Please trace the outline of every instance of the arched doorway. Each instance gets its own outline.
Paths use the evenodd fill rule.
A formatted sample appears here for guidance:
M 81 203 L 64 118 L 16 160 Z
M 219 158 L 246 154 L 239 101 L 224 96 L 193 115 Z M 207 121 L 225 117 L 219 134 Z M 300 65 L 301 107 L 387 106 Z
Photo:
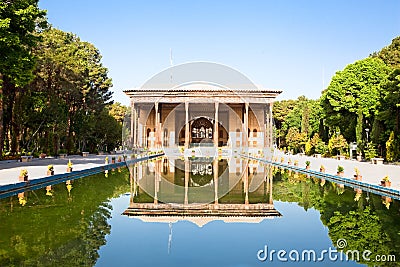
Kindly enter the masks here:
M 200 143 L 205 145 L 210 144 L 211 147 L 213 144 L 213 132 L 214 126 L 212 122 L 208 119 L 204 117 L 200 117 L 192 122 L 191 125 L 190 129 L 191 137 L 191 143 L 194 144 L 200 144 Z
M 214 146 L 214 120 L 206 117 L 199 117 L 189 122 L 189 140 L 190 146 L 196 147 L 201 146 Z M 228 141 L 229 135 L 227 131 L 220 122 L 218 125 L 218 131 L 217 135 L 218 141 L 218 147 L 226 146 Z M 185 131 L 185 125 L 179 130 L 179 145 L 184 145 Z

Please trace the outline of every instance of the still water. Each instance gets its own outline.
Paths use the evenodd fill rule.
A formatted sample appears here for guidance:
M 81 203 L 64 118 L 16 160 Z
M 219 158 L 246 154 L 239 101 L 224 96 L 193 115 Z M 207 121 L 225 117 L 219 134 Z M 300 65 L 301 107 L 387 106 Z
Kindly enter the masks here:
M 26 192 L 22 195 L 0 200 L 0 266 L 282 266 L 286 265 L 299 266 L 399 266 L 397 262 L 377 262 L 375 257 L 400 260 L 400 206 L 397 200 L 386 198 L 330 182 L 245 160 L 187 160 L 162 158 L 137 164 L 134 168 L 111 171 L 106 175 L 100 174 L 34 191 Z M 169 203 L 195 205 L 206 201 L 221 207 L 231 204 L 252 206 L 261 203 L 271 206 L 279 215 L 252 218 L 239 216 L 232 217 L 209 217 L 133 216 L 122 215 L 126 210 L 139 203 Z M 359 250 L 359 261 L 345 260 L 345 253 L 351 250 Z M 279 250 L 285 251 L 278 255 Z

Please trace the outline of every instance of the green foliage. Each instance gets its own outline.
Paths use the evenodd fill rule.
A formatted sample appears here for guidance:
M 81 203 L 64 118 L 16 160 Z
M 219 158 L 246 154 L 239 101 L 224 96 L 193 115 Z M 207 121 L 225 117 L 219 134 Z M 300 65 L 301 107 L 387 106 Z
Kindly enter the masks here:
M 373 58 L 367 58 L 349 65 L 342 71 L 338 71 L 334 76 L 327 90 L 323 92 L 323 104 L 333 112 L 345 111 L 351 113 L 356 114 L 359 108 L 361 110 L 363 115 L 368 118 L 375 114 L 377 110 L 382 81 L 385 81 L 387 76 L 390 71 L 389 67 L 385 65 L 383 61 Z
M 337 172 L 340 173 L 344 171 L 344 167 L 339 165 L 337 168 Z
M 310 140 L 308 140 L 305 144 L 305 154 L 310 155 L 311 155 L 312 146 Z
M 109 106 L 108 105 L 109 114 L 118 122 L 122 124 L 126 115 L 128 111 L 128 107 L 121 105 L 121 103 L 117 102 Z
M 392 162 L 398 159 L 399 151 L 399 144 L 397 140 L 396 141 L 394 137 L 394 133 L 393 130 L 390 134 L 390 136 L 386 143 L 386 157 L 387 161 Z
M 301 132 L 304 133 L 308 134 L 311 130 L 310 127 L 310 108 L 308 104 L 308 103 L 304 105 L 302 114 L 301 119 Z
M 322 112 L 320 105 L 318 100 L 310 100 L 303 96 L 301 96 L 296 100 L 291 100 L 275 101 L 273 109 L 273 114 L 275 122 L 276 132 L 277 139 L 280 146 L 288 145 L 287 143 L 285 144 L 287 134 L 290 128 L 297 128 L 301 133 L 305 133 L 306 136 L 309 137 L 319 130 L 319 125 Z
M 332 127 L 339 127 L 346 139 L 355 139 L 355 133 L 357 114 L 359 111 L 366 118 L 372 118 L 378 113 L 379 109 L 381 96 L 383 91 L 382 86 L 385 82 L 390 71 L 390 67 L 386 66 L 384 62 L 377 58 L 366 58 L 349 65 L 342 71 L 338 71 L 333 77 L 329 87 L 323 93 L 321 97 L 321 103 L 324 111 L 327 124 Z
M 341 135 L 337 135 L 339 136 L 332 136 L 329 141 L 328 145 L 328 149 L 331 155 L 342 154 L 346 149 L 347 151 L 348 145 L 346 139 Z
M 367 145 L 365 152 L 365 157 L 368 161 L 369 160 L 373 158 L 376 158 L 377 156 L 377 152 L 375 147 L 373 143 L 371 142 L 370 141 Z
M 357 192 L 358 196 L 356 200 L 354 198 L 354 189 L 346 187 L 341 189 L 342 194 L 338 195 L 336 190 L 338 189 L 331 183 L 314 178 L 311 179 L 312 183 L 301 181 L 295 184 L 290 183 L 288 179 L 283 179 L 288 176 L 285 172 L 281 179 L 275 179 L 278 175 L 274 179 L 274 200 L 278 200 L 288 202 L 294 202 L 305 209 L 308 207 L 313 208 L 319 211 L 322 223 L 327 226 L 329 236 L 335 246 L 338 239 L 345 239 L 347 242 L 347 246 L 343 251 L 357 249 L 361 252 L 368 249 L 373 252 L 371 259 L 378 254 L 384 255 L 395 254 L 396 258 L 400 257 L 399 253 L 400 249 L 400 227 L 397 222 L 399 218 L 398 210 L 399 205 L 395 200 L 388 211 L 382 203 L 381 196 L 370 194 L 368 202 L 366 200 L 367 194 L 364 192 Z M 374 262 L 368 262 L 373 266 Z
M 304 146 L 307 141 L 307 135 L 304 133 L 300 133 L 298 129 L 293 127 L 291 128 L 290 128 L 287 135 L 286 136 L 286 142 L 289 148 L 289 149 L 293 149 L 296 152 L 300 152 L 298 151 L 304 150 Z
M 38 0 L 19 0 L 15 1 L 1 1 L 0 4 L 0 159 L 3 155 L 3 148 L 5 132 L 4 126 L 5 124 L 3 111 L 4 107 L 4 103 L 10 95 L 14 96 L 16 87 L 20 87 L 25 85 L 31 81 L 33 77 L 33 71 L 35 63 L 34 56 L 31 52 L 32 47 L 34 47 L 39 39 L 35 31 L 43 29 L 47 25 L 45 19 L 45 11 L 38 9 Z M 15 144 L 15 134 L 13 131 L 13 139 Z
M 52 28 L 48 28 L 34 34 L 35 40 L 39 40 L 30 52 L 37 60 L 34 80 L 23 88 L 16 88 L 17 84 L 13 84 L 10 79 L 5 81 L 7 95 L 4 99 L 6 106 L 13 107 L 6 109 L 4 124 L 12 139 L 5 143 L 10 145 L 6 148 L 14 154 L 23 149 L 36 153 L 41 152 L 52 155 L 62 153 L 61 149 L 65 149 L 64 153 L 73 154 L 82 151 L 88 151 L 92 153 L 99 149 L 104 147 L 112 149 L 121 143 L 121 133 L 123 116 L 127 108 L 117 104 L 113 105 L 110 101 L 112 93 L 109 89 L 112 85 L 111 80 L 108 76 L 108 70 L 102 64 L 100 51 L 92 44 L 80 40 L 76 35 Z
M 328 150 L 327 145 L 323 142 L 318 133 L 315 133 L 311 140 L 310 139 L 311 149 L 311 154 L 315 153 L 320 154 L 325 154 Z
M 372 211 L 370 207 L 366 207 L 364 210 L 358 211 L 352 210 L 345 212 L 335 211 L 333 216 L 329 220 L 327 224 L 329 228 L 329 235 L 335 245 L 338 239 L 345 239 L 347 242 L 346 250 L 357 250 L 361 252 L 367 249 L 372 252 L 371 259 L 376 255 L 388 255 L 390 250 L 387 249 L 391 247 L 389 237 L 382 228 L 382 224 L 380 219 L 375 212 Z M 361 256 L 359 260 L 364 261 Z
M 315 147 L 315 152 L 318 154 L 323 154 L 321 155 L 327 154 L 325 153 L 329 150 L 328 149 L 327 145 L 323 142 L 322 141 L 318 143 L 317 144 Z
M 17 0 L 15 1 L 1 1 L 0 6 L 0 73 L 6 77 L 14 84 L 18 86 L 23 86 L 32 80 L 33 76 L 32 72 L 35 64 L 34 57 L 30 51 L 36 44 L 39 40 L 36 31 L 43 28 L 47 25 L 44 19 L 46 11 L 38 9 L 38 0 Z
M 394 139 L 398 138 L 400 131 L 400 69 L 394 69 L 388 77 L 387 81 L 383 87 L 385 91 L 385 95 L 384 95 L 382 103 L 381 110 L 379 114 L 379 120 L 382 121 L 386 129 L 388 129 L 387 133 L 388 135 L 382 140 L 385 141 L 389 138 L 389 133 L 394 130 Z M 397 154 L 397 159 L 399 156 Z
M 28 176 L 28 171 L 26 169 L 22 169 L 20 172 L 20 176 L 23 177 Z
M 392 43 L 388 46 L 384 47 L 380 52 L 374 55 L 383 60 L 387 65 L 392 67 L 395 68 L 400 68 L 400 35 L 392 40 Z
M 284 122 L 285 123 L 287 115 L 288 115 L 290 111 L 294 108 L 295 104 L 295 100 L 281 100 L 283 101 L 278 101 L 274 102 L 273 109 L 273 114 L 275 125 L 275 133 L 277 140 L 279 146 L 281 147 L 281 143 L 284 143 L 287 132 L 287 128 L 286 131 L 283 127 Z
M 106 236 L 110 233 L 111 227 L 109 223 L 111 216 L 111 210 L 110 199 L 118 196 L 129 191 L 129 173 L 123 168 L 121 173 L 116 172 L 111 175 L 112 179 L 107 179 L 101 174 L 74 180 L 72 191 L 68 193 L 65 183 L 52 185 L 52 197 L 47 196 L 44 188 L 30 192 L 24 192 L 27 202 L 25 208 L 18 204 L 18 199 L 14 197 L 0 200 L 0 218 L 2 225 L 8 231 L 2 231 L 0 238 L 0 266 L 94 266 L 99 256 L 99 249 L 106 244 Z M 12 211 L 8 208 L 12 205 Z
M 361 108 L 359 108 L 357 112 L 357 118 L 356 133 L 356 138 L 357 148 L 360 150 L 362 150 L 363 144 L 363 116 Z

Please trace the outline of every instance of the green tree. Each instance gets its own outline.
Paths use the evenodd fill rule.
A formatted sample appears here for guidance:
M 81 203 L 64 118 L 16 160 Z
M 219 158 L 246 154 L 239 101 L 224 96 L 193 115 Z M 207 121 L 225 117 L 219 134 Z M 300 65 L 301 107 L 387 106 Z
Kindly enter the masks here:
M 375 147 L 373 143 L 371 142 L 369 142 L 366 146 L 365 152 L 365 156 L 366 160 L 369 160 L 376 157 L 377 156 L 377 152 Z
M 322 93 L 321 102 L 324 111 L 327 124 L 331 127 L 339 127 L 345 138 L 351 140 L 355 140 L 355 130 L 357 117 L 357 113 L 360 110 L 365 119 L 373 121 L 374 117 L 378 112 L 383 91 L 382 86 L 385 82 L 390 71 L 390 67 L 386 66 L 382 60 L 377 58 L 366 58 L 349 65 L 342 71 L 338 71 L 333 77 L 329 87 Z
M 284 101 L 280 101 L 278 105 L 274 105 L 274 115 L 275 123 L 277 128 L 278 142 L 281 146 L 281 139 L 286 140 L 286 136 L 290 128 L 297 128 L 301 133 L 305 133 L 306 136 L 311 137 L 315 133 L 319 131 L 322 112 L 319 102 L 319 100 L 312 100 L 308 99 L 304 96 L 300 96 L 297 100 Z
M 376 212 L 372 211 L 370 207 L 366 207 L 364 210 L 358 211 L 353 211 L 345 212 L 335 211 L 333 216 L 329 220 L 327 224 L 329 231 L 329 235 L 335 245 L 339 239 L 345 239 L 348 245 L 344 250 L 353 250 L 364 251 L 367 249 L 374 253 L 370 256 L 371 260 L 375 255 L 386 255 L 390 254 L 390 247 L 391 240 L 382 228 L 382 224 L 381 219 L 377 216 Z M 363 257 L 359 257 L 361 262 L 370 263 L 364 261 Z
M 128 111 L 128 107 L 121 105 L 121 103 L 117 102 L 109 106 L 109 114 L 117 121 L 122 124 L 126 115 Z
M 361 108 L 357 111 L 357 119 L 356 132 L 356 136 L 357 150 L 362 152 L 364 144 L 363 139 L 363 116 Z
M 311 149 L 311 153 L 325 154 L 327 150 L 327 147 L 325 143 L 320 137 L 318 133 L 315 133 L 311 140 L 310 139 Z
M 347 151 L 348 145 L 346 139 L 341 135 L 337 135 L 339 136 L 332 136 L 329 141 L 328 146 L 329 151 L 331 155 L 339 154 L 339 155 L 343 153 L 346 149 Z
M 386 157 L 387 161 L 392 162 L 398 159 L 399 153 L 399 142 L 395 139 L 394 132 L 393 130 L 390 134 L 390 136 L 386 143 Z
M 289 148 L 294 150 L 294 152 L 304 151 L 304 147 L 307 141 L 307 135 L 304 133 L 300 133 L 298 129 L 294 127 L 290 128 L 287 135 L 286 136 L 286 142 Z
M 273 109 L 273 116 L 275 124 L 276 132 L 276 136 L 278 145 L 280 148 L 285 141 L 285 137 L 287 132 L 287 128 L 285 127 L 284 127 L 287 115 L 292 111 L 297 101 L 293 100 L 281 100 L 283 101 L 278 101 L 274 102 Z
M 57 154 L 59 145 L 70 153 L 80 151 L 86 147 L 90 133 L 95 131 L 96 124 L 92 121 L 102 113 L 111 97 L 109 89 L 112 85 L 111 80 L 108 76 L 108 70 L 102 65 L 100 52 L 90 43 L 81 41 L 76 35 L 51 28 L 41 33 L 43 41 L 35 48 L 34 52 L 38 59 L 38 66 L 36 70 L 36 77 L 30 89 L 32 93 L 43 96 L 43 116 L 37 116 L 42 121 L 28 121 L 32 124 L 30 128 L 35 129 L 42 125 L 41 131 L 53 140 L 53 153 Z M 37 110 L 31 110 L 30 113 L 37 114 Z
M 35 46 L 39 39 L 35 31 L 46 26 L 44 18 L 46 13 L 38 8 L 38 0 L 16 0 L 14 1 L 1 1 L 0 4 L 0 91 L 0 157 L 2 156 L 5 132 L 3 126 L 3 102 L 6 97 L 5 92 L 13 94 L 15 87 L 22 87 L 31 81 L 33 77 L 33 71 L 35 62 L 34 57 L 31 52 L 31 48 Z
M 382 115 L 388 121 L 387 124 L 393 124 L 391 125 L 386 125 L 389 127 L 394 126 L 395 135 L 399 133 L 400 129 L 400 68 L 396 69 L 389 75 L 387 83 L 383 86 L 385 93 L 383 104 L 383 110 L 380 115 Z
M 311 155 L 312 153 L 312 148 L 313 148 L 311 144 L 311 142 L 309 139 L 305 144 L 305 154 L 307 155 Z
M 392 67 L 395 68 L 400 68 L 400 35 L 392 40 L 392 43 L 388 46 L 384 47 L 380 52 L 374 54 L 373 56 L 377 57 L 383 60 L 387 65 Z

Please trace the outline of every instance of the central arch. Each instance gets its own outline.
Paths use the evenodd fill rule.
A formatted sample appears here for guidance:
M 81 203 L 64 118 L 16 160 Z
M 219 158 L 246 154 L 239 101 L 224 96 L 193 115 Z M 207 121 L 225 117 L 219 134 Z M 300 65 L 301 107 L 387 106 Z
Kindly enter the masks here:
M 189 145 L 194 147 L 201 146 L 214 146 L 214 133 L 215 135 L 214 128 L 215 120 L 207 117 L 202 116 L 194 119 L 189 122 Z M 218 123 L 218 131 L 217 135 L 218 141 L 218 147 L 226 146 L 227 144 L 229 135 L 227 129 L 220 123 Z M 179 145 L 184 145 L 185 127 L 181 127 L 179 135 L 180 139 Z
M 212 121 L 204 117 L 200 117 L 194 120 L 193 120 L 190 127 L 191 141 L 192 144 L 202 144 L 206 145 L 210 144 L 211 147 L 213 144 L 213 133 L 214 125 Z

